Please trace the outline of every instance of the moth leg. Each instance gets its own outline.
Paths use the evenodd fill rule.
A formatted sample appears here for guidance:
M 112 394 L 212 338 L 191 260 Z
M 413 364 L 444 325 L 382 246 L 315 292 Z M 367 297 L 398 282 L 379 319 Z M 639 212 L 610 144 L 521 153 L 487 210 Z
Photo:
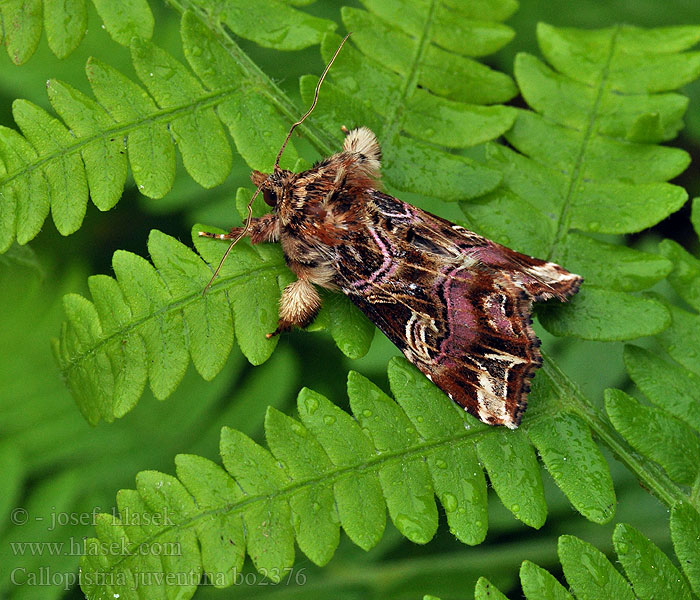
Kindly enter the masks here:
M 276 242 L 279 238 L 279 222 L 276 214 L 269 213 L 264 216 L 252 219 L 249 227 L 246 236 L 250 237 L 252 245 L 263 242 Z M 200 231 L 198 236 L 224 240 L 231 240 L 237 238 L 243 229 L 243 227 L 233 227 L 228 234 L 216 234 Z
M 279 308 L 279 319 L 277 329 L 272 333 L 266 335 L 268 339 L 295 326 L 304 327 L 311 323 L 320 309 L 321 299 L 314 285 L 305 279 L 299 279 L 286 286 L 280 299 Z

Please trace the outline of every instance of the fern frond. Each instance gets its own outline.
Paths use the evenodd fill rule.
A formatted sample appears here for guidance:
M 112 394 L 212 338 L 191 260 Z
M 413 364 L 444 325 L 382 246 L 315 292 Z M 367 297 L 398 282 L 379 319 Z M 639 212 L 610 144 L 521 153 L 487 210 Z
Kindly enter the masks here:
M 95 424 L 100 418 L 110 421 L 127 413 L 138 400 L 148 379 L 155 398 L 165 398 L 176 388 L 184 374 L 190 357 L 199 373 L 206 379 L 212 379 L 222 368 L 232 348 L 234 321 L 239 345 L 252 364 L 259 364 L 268 358 L 276 344 L 276 340 L 267 340 L 261 331 L 273 331 L 276 325 L 279 290 L 289 279 L 279 248 L 272 246 L 237 246 L 210 292 L 203 297 L 202 292 L 211 275 L 206 263 L 191 250 L 176 240 L 154 230 L 148 240 L 153 264 L 129 252 L 115 252 L 113 263 L 116 279 L 98 275 L 88 280 L 93 302 L 73 293 L 63 298 L 67 321 L 55 349 L 63 374 L 86 419 Z M 215 262 L 223 251 L 221 245 L 199 238 L 195 227 L 194 242 L 204 260 Z
M 98 103 L 61 81 L 48 81 L 49 100 L 62 121 L 30 103 L 19 99 L 13 106 L 13 114 L 22 134 L 7 128 L 0 128 L 0 238 L 0 250 L 5 251 L 15 238 L 22 245 L 37 235 L 50 210 L 59 233 L 67 235 L 81 227 L 89 196 L 101 211 L 115 206 L 124 188 L 128 161 L 140 193 L 153 198 L 163 197 L 172 187 L 176 168 L 175 144 L 180 152 L 187 172 L 204 188 L 220 184 L 231 169 L 232 153 L 223 128 L 227 126 L 241 155 L 254 168 L 269 168 L 277 151 L 269 139 L 282 139 L 297 110 L 241 50 L 224 49 L 196 16 L 185 12 L 182 24 L 183 46 L 197 77 L 169 54 L 141 38 L 131 39 L 132 62 L 144 88 L 97 59 L 89 59 L 85 70 Z M 324 32 L 336 26 L 331 22 L 309 17 Z M 291 147 L 283 162 L 293 166 L 297 155 Z M 294 44 L 309 44 L 309 31 Z
M 329 75 L 331 83 L 326 84 L 314 118 L 324 124 L 328 130 L 338 132 L 338 123 L 350 126 L 367 125 L 377 134 L 383 153 L 383 179 L 395 188 L 449 201 L 473 197 L 491 191 L 500 181 L 499 173 L 465 156 L 439 148 L 467 148 L 495 138 L 511 127 L 516 114 L 512 108 L 495 104 L 512 98 L 517 90 L 508 75 L 493 70 L 470 57 L 492 53 L 510 40 L 513 31 L 497 21 L 507 18 L 517 6 L 510 0 L 469 6 L 416 2 L 383 2 L 365 0 L 365 10 L 344 7 L 341 12 L 346 28 L 353 33 L 350 45 L 343 49 Z M 302 98 L 310 102 L 318 77 L 308 76 L 301 79 Z M 339 42 L 338 36 L 326 35 L 321 47 L 324 60 L 329 59 Z M 431 177 L 416 172 L 416 165 L 430 165 Z M 463 38 L 455 29 L 455 22 L 472 32 Z M 357 93 L 361 81 L 362 94 Z
M 76 414 L 75 403 L 62 383 L 47 341 L 57 330 L 63 317 L 62 298 L 67 290 L 78 288 L 85 279 L 83 269 L 66 272 L 49 268 L 40 276 L 31 260 L 25 260 L 30 253 L 29 246 L 21 247 L 20 260 L 9 261 L 16 253 L 11 249 L 0 261 L 0 347 L 12 350 L 3 353 L 0 369 L 0 419 L 3 424 L 0 434 L 0 507 L 8 517 L 14 508 L 24 508 L 30 517 L 26 523 L 8 518 L 0 524 L 0 598 L 17 600 L 46 572 L 61 573 L 61 579 L 43 580 L 40 597 L 60 599 L 77 574 L 83 538 L 94 533 L 89 516 L 97 506 L 112 507 L 115 488 L 127 486 L 144 463 L 163 470 L 171 463 L 174 450 L 215 456 L 218 434 L 223 424 L 233 422 L 248 435 L 257 436 L 261 430 L 266 406 L 259 401 L 264 392 L 265 402 L 285 411 L 298 387 L 296 357 L 284 347 L 260 368 L 245 372 L 246 359 L 238 352 L 231 353 L 219 377 L 203 386 L 201 378 L 191 369 L 167 405 L 148 397 L 138 414 L 106 427 L 93 428 Z M 60 548 L 60 552 L 35 551 L 27 543 L 40 547 Z M 236 403 L 228 403 L 231 386 L 236 385 Z M 69 515 L 86 515 L 69 523 L 60 520 Z M 268 384 L 271 378 L 276 382 L 272 390 Z
M 641 455 L 662 467 L 668 477 L 679 487 L 684 501 L 696 503 L 700 480 L 700 469 L 697 459 L 700 454 L 700 419 L 697 414 L 700 403 L 700 369 L 697 358 L 700 347 L 700 319 L 698 315 L 667 303 L 672 319 L 671 327 L 656 337 L 667 353 L 658 349 L 654 352 L 632 345 L 625 346 L 624 354 L 625 366 L 632 380 L 653 406 L 646 406 L 619 390 L 606 390 L 605 405 L 612 424 Z M 677 244 L 665 239 L 660 245 L 660 251 L 673 261 L 674 268 L 668 279 L 675 291 L 696 309 L 700 309 L 700 296 L 695 282 L 700 276 L 700 262 Z M 679 339 L 684 339 L 681 350 L 675 347 Z
M 264 46 L 285 50 L 301 49 L 318 43 L 323 33 L 334 30 L 334 25 L 329 21 L 303 13 L 278 0 L 262 0 L 253 4 L 232 0 L 222 5 L 204 1 L 194 2 L 172 0 L 171 4 L 200 11 L 218 25 L 229 27 L 235 34 Z M 5 44 L 10 58 L 17 66 L 26 63 L 37 50 L 43 28 L 50 50 L 60 59 L 68 57 L 81 43 L 88 27 L 88 13 L 87 0 L 73 0 L 66 2 L 51 0 L 5 0 L 0 6 Z M 155 20 L 147 0 L 91 0 L 106 30 L 115 42 L 128 47 L 134 38 L 150 40 L 153 34 Z
M 560 536 L 558 544 L 558 552 L 568 586 L 568 590 L 550 573 L 529 560 L 523 561 L 519 573 L 524 596 L 529 600 L 571 600 L 575 597 L 590 600 L 607 600 L 611 598 L 626 600 L 661 598 L 688 600 L 694 598 L 688 583 L 671 561 L 661 550 L 634 527 L 621 523 L 616 526 L 612 539 L 617 556 L 626 576 L 622 575 L 603 553 L 592 545 L 574 536 L 568 535 Z M 507 597 L 483 578 L 476 585 L 475 600 L 482 600 Z M 687 546 L 673 542 L 682 565 L 692 554 L 692 563 L 697 561 L 700 554 L 696 544 L 690 556 L 687 552 Z M 698 514 L 674 511 L 675 518 L 682 519 L 685 527 L 693 523 L 697 532 Z M 684 531 L 684 543 L 690 540 Z
M 79 46 L 86 32 L 88 24 L 88 13 L 86 0 L 73 0 L 69 2 L 59 2 L 52 0 L 8 0 L 0 4 L 6 46 L 9 57 L 17 65 L 23 64 L 30 59 L 38 47 L 43 26 L 50 50 L 60 59 L 66 58 Z M 154 19 L 147 0 L 123 0 L 119 2 L 112 2 L 108 0 L 92 0 L 106 30 L 115 41 L 127 47 L 133 37 L 151 39 L 154 27 Z
M 341 526 L 353 542 L 365 550 L 375 546 L 384 532 L 387 508 L 395 528 L 414 543 L 428 543 L 439 524 L 435 495 L 442 505 L 451 531 L 462 543 L 479 544 L 487 532 L 485 469 L 505 507 L 517 518 L 536 529 L 544 523 L 546 511 L 539 466 L 524 431 L 507 432 L 485 426 L 458 408 L 405 360 L 396 358 L 389 363 L 389 379 L 395 402 L 361 375 L 351 371 L 347 381 L 352 417 L 312 390 L 303 389 L 298 396 L 299 421 L 270 408 L 264 423 L 269 452 L 236 429 L 223 428 L 220 448 L 225 470 L 200 456 L 181 455 L 176 458 L 177 478 L 151 471 L 137 475 L 137 490 L 124 490 L 116 497 L 122 514 L 169 515 L 170 524 L 151 526 L 114 522 L 106 515 L 97 527 L 98 539 L 89 540 L 82 566 L 86 581 L 129 581 L 136 571 L 162 572 L 166 581 L 180 571 L 208 575 L 210 581 L 221 587 L 231 585 L 248 552 L 256 568 L 275 582 L 294 562 L 294 541 L 315 564 L 325 565 L 335 553 Z M 593 521 L 609 519 L 614 496 L 611 483 L 606 486 L 596 470 L 608 467 L 587 433 L 570 416 L 563 421 L 569 428 L 556 447 L 542 443 L 536 425 L 551 429 L 553 424 L 543 415 L 531 421 L 527 432 L 576 508 Z M 177 563 L 161 562 L 133 551 L 136 547 L 161 547 L 175 543 L 182 550 Z M 89 597 L 125 592 L 117 585 L 83 587 Z M 116 543 L 127 552 L 117 555 L 104 552 L 109 543 Z
M 668 311 L 657 300 L 624 293 L 645 289 L 668 274 L 672 264 L 664 258 L 601 240 L 599 234 L 626 234 L 650 227 L 681 207 L 688 196 L 682 188 L 664 182 L 686 169 L 690 157 L 682 150 L 656 145 L 675 136 L 681 126 L 688 99 L 672 91 L 700 76 L 700 53 L 683 52 L 700 41 L 700 27 L 683 27 L 646 30 L 625 26 L 593 31 L 561 29 L 542 24 L 537 28 L 540 48 L 549 65 L 532 55 L 519 54 L 515 63 L 515 76 L 524 97 L 534 111 L 520 110 L 514 126 L 505 137 L 518 152 L 491 143 L 485 164 L 502 171 L 503 185 L 478 203 L 461 203 L 469 222 L 491 237 L 534 255 L 549 257 L 583 275 L 587 285 L 567 306 L 546 306 L 539 312 L 541 323 L 555 335 L 570 335 L 593 340 L 624 340 L 660 332 L 670 323 Z

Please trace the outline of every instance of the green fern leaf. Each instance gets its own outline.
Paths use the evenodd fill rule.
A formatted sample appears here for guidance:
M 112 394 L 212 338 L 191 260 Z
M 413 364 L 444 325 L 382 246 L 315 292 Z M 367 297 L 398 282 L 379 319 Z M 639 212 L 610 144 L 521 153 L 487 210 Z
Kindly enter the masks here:
M 128 252 L 115 252 L 113 263 L 116 279 L 98 275 L 89 280 L 94 303 L 74 294 L 65 296 L 64 305 L 69 323 L 56 347 L 56 354 L 69 387 L 75 395 L 81 410 L 90 423 L 95 423 L 101 418 L 109 421 L 122 416 L 132 408 L 141 394 L 147 378 L 156 398 L 165 398 L 175 389 L 184 375 L 190 356 L 199 373 L 207 379 L 213 378 L 221 369 L 231 350 L 235 322 L 240 347 L 252 363 L 259 364 L 268 358 L 277 341 L 266 339 L 263 332 L 274 330 L 280 285 L 288 278 L 278 248 L 241 246 L 234 249 L 233 260 L 226 263 L 219 279 L 209 294 L 202 298 L 201 292 L 210 277 L 210 272 L 206 265 L 194 252 L 168 236 L 154 230 L 149 239 L 149 250 L 154 264 Z M 215 261 L 223 249 L 212 241 L 195 237 L 195 243 L 204 259 Z M 236 290 L 231 304 L 227 299 L 226 294 L 229 289 Z
M 668 280 L 676 294 L 688 303 L 695 312 L 690 312 L 671 304 L 666 301 L 672 317 L 672 322 L 670 327 L 659 335 L 658 339 L 665 350 L 674 360 L 696 375 L 700 375 L 700 362 L 698 358 L 700 350 L 700 319 L 697 314 L 700 309 L 700 297 L 696 279 L 700 274 L 700 261 L 678 245 L 667 240 L 659 245 L 660 252 L 673 261 L 674 269 L 668 276 Z M 696 228 L 696 233 L 700 234 L 700 228 Z M 683 377 L 679 380 L 684 381 L 688 377 Z M 683 340 L 682 344 L 678 344 L 678 340 Z
M 5 31 L 7 51 L 10 58 L 16 65 L 22 65 L 30 59 L 38 47 L 43 26 L 45 30 L 49 47 L 58 58 L 66 58 L 79 46 L 86 32 L 88 19 L 86 0 L 8 0 L 0 5 L 0 13 L 5 24 Z M 112 2 L 108 0 L 92 0 L 106 30 L 115 41 L 127 47 L 134 37 L 148 39 L 152 36 L 154 25 L 154 17 L 146 0 L 123 0 L 119 2 Z
M 621 293 L 643 289 L 669 273 L 670 262 L 659 261 L 660 257 L 601 241 L 590 234 L 622 234 L 640 231 L 662 220 L 685 202 L 687 195 L 683 189 L 664 182 L 685 170 L 690 157 L 683 151 L 654 144 L 672 138 L 681 127 L 687 99 L 671 91 L 700 76 L 700 53 L 682 52 L 698 42 L 700 29 L 689 27 L 648 30 L 625 26 L 588 32 L 539 25 L 538 34 L 539 45 L 549 65 L 529 54 L 517 55 L 514 74 L 525 99 L 535 112 L 521 110 L 506 138 L 519 153 L 493 144 L 488 147 L 485 164 L 502 171 L 505 183 L 478 203 L 462 202 L 468 220 L 491 237 L 531 254 L 548 256 L 586 277 L 587 286 L 568 306 L 545 306 L 538 314 L 543 325 L 557 335 L 570 335 L 593 340 L 624 340 L 660 332 L 670 324 L 667 308 L 652 299 Z
M 154 25 L 154 17 L 146 0 L 126 0 L 118 3 L 110 2 L 110 0 L 92 0 L 98 13 L 103 21 L 105 28 L 113 39 L 118 43 L 124 46 L 128 46 L 134 38 L 150 39 L 153 33 Z
M 615 511 L 615 494 L 611 477 L 607 463 L 592 438 L 589 428 L 578 415 L 564 413 L 545 416 L 527 426 L 528 436 L 534 444 L 553 478 L 578 511 L 590 520 L 600 523 L 608 522 L 613 516 Z M 582 480 L 587 483 L 581 485 Z
M 155 198 L 160 198 L 170 190 L 175 176 L 175 151 L 165 121 L 151 118 L 159 111 L 154 101 L 144 90 L 110 66 L 96 59 L 90 59 L 86 67 L 87 75 L 93 91 L 100 104 L 107 110 L 114 120 L 121 123 L 144 123 L 135 129 L 127 136 L 126 146 L 135 182 L 144 195 Z
M 700 235 L 700 198 L 694 198 L 692 202 L 691 217 L 691 222 L 696 233 L 696 234 Z
M 30 58 L 38 45 L 41 36 L 42 26 L 42 0 L 12 0 L 2 4 L 2 15 L 4 27 L 4 40 L 9 56 L 14 63 L 18 65 L 22 64 Z
M 613 536 L 613 542 L 620 561 L 631 583 L 638 598 L 648 600 L 659 597 L 665 597 L 683 600 L 691 600 L 692 594 L 687 584 L 671 561 L 663 552 L 636 529 L 623 523 L 616 526 Z
M 57 80 L 49 80 L 47 87 L 50 102 L 58 114 L 78 137 L 90 140 L 81 150 L 91 198 L 96 207 L 104 211 L 109 210 L 118 202 L 125 184 L 127 173 L 127 164 L 123 140 L 117 137 L 106 139 L 101 133 L 114 124 L 108 113 L 96 102 L 65 83 Z
M 603 553 L 590 544 L 573 536 L 566 535 L 559 538 L 558 551 L 565 577 L 578 598 L 590 598 L 591 600 L 599 598 L 619 598 L 623 600 L 634 600 L 635 597 L 628 583 L 608 560 Z
M 700 441 L 694 431 L 682 421 L 655 408 L 645 407 L 623 392 L 609 389 L 606 393 L 606 410 L 615 428 L 641 453 L 662 465 L 671 479 L 685 485 L 692 485 L 698 475 L 698 467 L 697 458 L 700 454 Z
M 233 0 L 222 4 L 204 0 L 193 0 L 180 3 L 187 9 L 198 11 L 212 31 L 223 24 L 237 35 L 255 42 L 261 46 L 283 50 L 299 50 L 319 43 L 324 33 L 334 31 L 337 25 L 331 21 L 312 16 L 291 8 L 286 2 L 279 0 L 264 0 L 251 4 L 242 0 Z
M 473 545 L 481 543 L 486 535 L 488 524 L 486 509 L 486 481 L 479 460 L 483 461 L 495 488 L 498 466 L 489 464 L 483 457 L 488 452 L 481 445 L 492 439 L 498 444 L 497 433 L 480 440 L 476 448 L 469 447 L 436 449 L 428 457 L 428 465 L 434 490 L 445 509 L 446 518 L 451 531 L 462 542 Z M 424 378 L 416 376 L 415 369 L 402 360 L 394 359 L 389 365 L 389 381 L 397 401 L 417 430 L 419 435 L 426 440 L 438 439 L 447 432 L 458 436 L 465 426 L 461 419 L 455 419 L 454 406 L 444 402 L 444 394 Z M 516 491 L 519 499 L 527 498 L 528 502 L 540 508 L 543 501 L 538 494 L 539 473 L 533 456 L 532 462 L 523 466 L 521 481 L 534 481 L 533 485 L 516 486 L 505 483 L 497 488 L 500 497 L 506 502 L 510 494 Z M 505 446 L 503 453 L 503 461 L 508 469 L 508 460 L 523 460 L 514 453 L 507 454 Z M 468 428 L 478 431 L 484 426 L 469 418 Z M 528 521 L 527 516 L 522 520 L 535 528 L 540 525 Z M 429 405 L 430 417 L 424 413 Z
M 697 456 L 700 456 L 700 442 L 697 435 L 700 428 L 697 412 L 700 384 L 696 357 L 700 343 L 700 320 L 697 315 L 676 307 L 666 301 L 673 321 L 668 329 L 656 337 L 670 356 L 658 351 L 653 352 L 631 345 L 625 347 L 624 360 L 629 375 L 639 389 L 654 406 L 644 406 L 620 390 L 607 390 L 605 394 L 605 406 L 612 424 L 635 449 L 651 461 L 660 465 L 675 484 L 674 495 L 677 499 L 691 499 L 686 488 L 695 488 L 698 480 Z M 673 270 L 669 276 L 669 281 L 674 289 L 692 303 L 695 299 L 692 281 L 696 260 L 678 245 L 665 240 L 659 247 L 673 262 Z M 677 350 L 676 345 L 678 339 L 684 339 L 683 348 Z M 674 488 L 672 483 L 667 488 Z
M 186 169 L 193 179 L 206 188 L 213 187 L 223 182 L 231 169 L 232 161 L 231 150 L 222 125 L 212 108 L 204 108 L 174 119 L 170 123 L 169 128 L 181 154 Z M 206 93 L 205 88 L 177 61 L 167 53 L 148 42 L 136 40 L 131 45 L 133 63 L 139 78 L 160 107 L 176 112 L 179 107 L 189 104 L 192 98 L 203 97 Z
M 671 240 L 665 239 L 659 245 L 659 249 L 660 253 L 672 262 L 674 267 L 668 278 L 675 291 L 691 306 L 697 310 L 700 310 L 700 260 L 691 255 L 678 244 Z
M 681 419 L 700 432 L 700 417 L 696 408 L 700 402 L 700 377 L 675 362 L 666 360 L 657 354 L 633 345 L 627 345 L 624 351 L 624 358 L 627 371 L 636 385 L 652 403 L 667 412 Z
M 53 219 L 59 232 L 65 236 L 78 229 L 84 217 L 87 204 L 88 191 L 85 173 L 79 156 L 69 154 L 62 156 L 65 150 L 72 142 L 70 133 L 60 121 L 51 117 L 43 110 L 27 101 L 17 100 L 13 105 L 13 117 L 27 140 L 35 148 L 40 149 L 38 155 L 39 161 L 46 155 L 57 155 L 61 157 L 57 160 L 49 161 L 43 172 L 51 197 L 51 207 Z
M 477 582 L 474 595 L 475 600 L 508 600 L 506 596 L 490 583 L 487 579 L 482 577 Z
M 98 104 L 64 83 L 50 80 L 48 88 L 50 102 L 69 128 L 29 102 L 17 100 L 12 111 L 24 137 L 5 127 L 0 132 L 0 188 L 4 196 L 0 218 L 0 251 L 9 248 L 14 237 L 23 244 L 37 235 L 50 209 L 59 232 L 66 236 L 79 228 L 85 213 L 89 191 L 94 205 L 105 211 L 116 204 L 126 181 L 126 156 L 139 190 L 148 197 L 161 198 L 172 188 L 176 168 L 175 141 L 189 175 L 204 188 L 220 184 L 229 173 L 233 156 L 222 125 L 228 126 L 240 153 L 253 168 L 270 168 L 276 152 L 269 139 L 282 139 L 297 110 L 239 48 L 224 48 L 200 19 L 191 13 L 184 13 L 182 31 L 185 53 L 203 84 L 171 56 L 133 32 L 129 34 L 134 68 L 147 91 L 99 59 L 90 59 L 85 69 Z M 297 31 L 290 28 L 290 39 L 279 43 L 306 46 L 336 25 L 320 18 L 299 16 L 313 25 L 314 36 L 307 32 L 297 39 Z M 297 159 L 291 144 L 282 163 L 291 167 Z M 117 8 L 144 23 L 134 5 Z M 285 6 L 282 10 L 302 14 Z M 127 26 L 120 35 L 127 35 Z
M 592 545 L 574 536 L 568 535 L 560 536 L 558 544 L 558 552 L 567 582 L 578 600 L 606 600 L 612 598 L 650 600 L 654 598 L 676 598 L 687 600 L 693 598 L 689 587 L 677 569 L 663 552 L 636 529 L 622 522 L 616 526 L 613 535 L 614 548 L 627 576 L 628 581 L 599 550 Z M 570 600 L 574 597 L 546 570 L 529 561 L 524 561 L 520 569 L 520 577 L 523 591 L 527 600 Z M 503 594 L 482 577 L 475 587 L 475 598 L 506 598 Z M 693 555 L 697 559 L 697 546 Z
M 43 4 L 44 14 L 44 24 L 48 45 L 52 52 L 59 58 L 66 58 L 76 49 L 82 40 L 88 23 L 87 7 L 84 0 L 74 0 L 70 2 L 60 2 L 48 0 L 44 0 Z
M 379 2 L 367 0 L 363 3 L 367 11 L 344 7 L 340 12 L 347 28 L 355 33 L 335 62 L 314 117 L 330 131 L 338 131 L 338 124 L 367 125 L 378 135 L 383 151 L 383 179 L 395 188 L 452 201 L 483 194 L 495 187 L 501 179 L 496 172 L 464 156 L 446 152 L 436 147 L 465 148 L 498 137 L 512 125 L 515 113 L 510 107 L 482 105 L 509 100 L 516 92 L 512 79 L 469 58 L 492 52 L 509 41 L 512 31 L 497 21 L 507 18 L 516 6 L 511 2 L 500 2 L 470 6 L 415 3 Z M 320 48 L 325 61 L 329 59 L 339 42 L 338 36 L 326 35 Z M 318 79 L 310 76 L 301 79 L 302 98 L 309 103 Z M 430 164 L 432 177 L 426 178 L 417 173 L 414 165 Z M 474 34 L 462 38 L 455 29 L 456 22 Z M 358 81 L 362 82 L 363 96 L 357 97 Z
M 537 598 L 543 600 L 573 600 L 573 596 L 560 584 L 558 580 L 547 571 L 529 560 L 525 560 L 522 564 L 519 573 L 524 594 L 530 600 Z
M 533 447 L 521 432 L 511 435 L 501 431 L 488 436 L 478 442 L 477 446 L 478 454 L 488 473 L 491 484 L 506 507 L 518 518 L 528 525 L 538 528 L 544 524 L 547 514 L 547 510 L 541 477 L 537 465 L 537 461 Z
M 670 525 L 672 541 L 681 566 L 692 588 L 696 595 L 700 594 L 700 559 L 697 541 L 700 536 L 700 515 L 694 507 L 686 503 L 680 503 L 675 505 L 671 513 Z
M 396 402 L 368 380 L 352 371 L 347 379 L 352 417 L 319 394 L 305 388 L 298 396 L 299 421 L 269 408 L 264 424 L 270 452 L 239 431 L 225 427 L 221 435 L 221 454 L 225 471 L 205 459 L 189 455 L 176 458 L 178 479 L 152 471 L 139 474 L 136 491 L 120 491 L 117 502 L 124 519 L 130 514 L 166 515 L 171 522 L 147 527 L 122 524 L 109 528 L 106 518 L 97 529 L 98 539 L 90 540 L 82 568 L 89 580 L 127 581 L 130 573 L 148 569 L 172 578 L 175 567 L 188 570 L 197 580 L 202 570 L 221 587 L 231 585 L 247 551 L 257 569 L 275 582 L 294 564 L 294 541 L 315 564 L 325 565 L 336 551 L 341 526 L 354 543 L 367 550 L 378 543 L 384 531 L 387 508 L 395 528 L 410 541 L 423 544 L 434 536 L 438 521 L 435 495 L 440 500 L 453 534 L 467 544 L 481 543 L 487 529 L 485 468 L 505 506 L 517 517 L 534 528 L 543 525 L 545 510 L 539 468 L 523 431 L 507 432 L 485 426 L 459 409 L 405 360 L 396 358 L 389 363 L 389 379 Z M 597 480 L 596 448 L 573 417 L 562 415 L 557 427 L 567 426 L 571 438 L 556 449 L 561 466 L 555 464 L 554 449 L 538 446 L 551 472 L 561 471 L 557 481 L 579 511 L 590 519 L 602 521 L 612 513 L 590 509 L 608 500 L 612 490 Z M 182 551 L 176 565 L 145 559 L 133 550 L 144 545 L 161 548 L 166 544 L 178 544 Z M 552 423 L 538 417 L 527 428 L 536 443 L 553 435 L 536 432 L 538 423 L 551 430 Z M 127 551 L 119 556 L 105 556 L 103 549 L 114 542 Z M 574 476 L 592 483 L 589 490 L 572 492 Z M 98 588 L 84 588 L 90 598 L 98 593 Z M 109 593 L 123 593 L 120 586 L 108 588 Z

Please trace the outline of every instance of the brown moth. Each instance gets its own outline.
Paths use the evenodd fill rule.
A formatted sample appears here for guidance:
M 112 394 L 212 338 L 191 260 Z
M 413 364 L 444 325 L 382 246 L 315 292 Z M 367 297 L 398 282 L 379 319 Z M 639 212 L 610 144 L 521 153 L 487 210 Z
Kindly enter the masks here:
M 375 134 L 364 126 L 348 131 L 341 151 L 299 174 L 278 167 L 279 159 L 292 131 L 314 108 L 323 79 L 340 49 L 342 42 L 319 82 L 313 104 L 305 116 L 292 127 L 280 151 L 271 175 L 253 171 L 250 177 L 267 202 L 273 212 L 255 219 L 249 215 L 246 225 L 221 235 L 199 232 L 202 236 L 233 240 L 229 248 L 245 235 L 253 243 L 280 242 L 288 266 L 298 278 L 284 289 L 280 300 L 278 328 L 267 337 L 312 323 L 322 303 L 316 286 L 343 292 L 401 350 L 407 358 L 454 401 L 486 424 L 517 428 L 526 406 L 530 380 L 541 363 L 540 343 L 531 326 L 532 302 L 556 298 L 563 302 L 576 293 L 583 279 L 558 265 L 521 254 L 382 192 L 379 184 L 381 152 Z

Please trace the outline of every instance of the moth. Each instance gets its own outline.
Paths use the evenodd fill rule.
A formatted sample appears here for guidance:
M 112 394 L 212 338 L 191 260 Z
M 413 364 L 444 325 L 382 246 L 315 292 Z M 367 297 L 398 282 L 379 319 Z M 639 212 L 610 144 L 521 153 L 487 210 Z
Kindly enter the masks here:
M 284 289 L 280 299 L 278 327 L 268 337 L 311 323 L 322 305 L 317 287 L 343 292 L 404 354 L 421 372 L 463 408 L 486 424 L 517 428 L 526 406 L 530 380 L 541 363 L 540 343 L 531 326 L 532 303 L 553 298 L 564 302 L 578 291 L 583 279 L 558 265 L 518 253 L 440 217 L 424 211 L 383 192 L 380 182 L 381 150 L 375 134 L 364 126 L 347 131 L 342 150 L 299 174 L 278 167 L 284 143 L 271 174 L 252 171 L 251 179 L 273 211 L 256 219 L 249 216 L 245 226 L 233 228 L 228 234 L 199 233 L 204 236 L 233 241 L 229 248 L 245 235 L 251 243 L 280 242 L 287 265 L 298 278 Z M 314 109 L 322 76 L 311 108 L 297 125 Z

